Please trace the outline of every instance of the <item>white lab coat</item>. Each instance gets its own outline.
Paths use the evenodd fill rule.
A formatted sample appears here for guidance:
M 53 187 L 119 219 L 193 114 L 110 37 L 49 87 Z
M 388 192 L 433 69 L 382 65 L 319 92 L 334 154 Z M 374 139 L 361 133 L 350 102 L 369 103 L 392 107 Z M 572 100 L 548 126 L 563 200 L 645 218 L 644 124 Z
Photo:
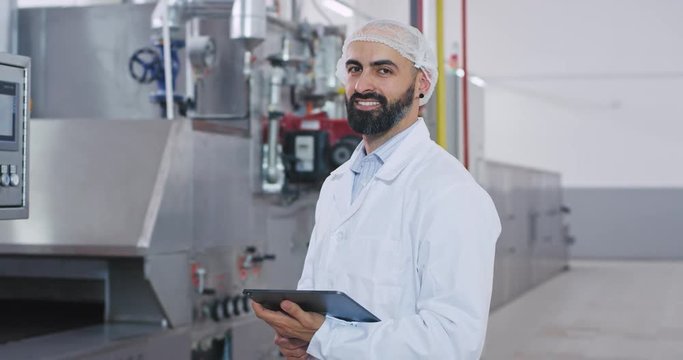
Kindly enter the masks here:
M 323 359 L 479 359 L 485 337 L 491 295 L 495 246 L 501 227 L 495 207 L 489 196 L 474 180 L 459 162 L 430 139 L 428 129 L 421 118 L 418 123 L 351 204 L 353 174 L 349 167 L 358 155 L 359 147 L 350 160 L 331 173 L 322 187 L 315 214 L 315 224 L 298 289 L 342 290 L 381 319 L 379 323 L 349 323 L 328 317 L 312 339 L 307 351 L 312 357 Z

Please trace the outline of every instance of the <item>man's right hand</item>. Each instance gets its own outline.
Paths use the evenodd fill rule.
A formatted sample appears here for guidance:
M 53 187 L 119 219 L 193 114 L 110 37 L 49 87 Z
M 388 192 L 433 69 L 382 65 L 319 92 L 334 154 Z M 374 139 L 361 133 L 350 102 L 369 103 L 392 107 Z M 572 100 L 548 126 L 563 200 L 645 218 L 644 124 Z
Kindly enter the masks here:
M 274 341 L 279 348 L 280 352 L 284 355 L 287 360 L 306 360 L 308 356 L 306 351 L 309 343 L 299 339 L 283 337 L 277 334 L 276 335 Z

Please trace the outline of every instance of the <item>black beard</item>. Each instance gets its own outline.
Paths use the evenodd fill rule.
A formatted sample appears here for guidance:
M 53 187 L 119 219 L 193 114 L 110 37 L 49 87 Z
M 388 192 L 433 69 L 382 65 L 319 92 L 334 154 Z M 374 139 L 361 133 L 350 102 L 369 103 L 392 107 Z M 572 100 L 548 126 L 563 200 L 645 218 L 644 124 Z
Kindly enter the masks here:
M 375 135 L 385 133 L 397 124 L 406 114 L 413 103 L 414 85 L 411 85 L 401 98 L 392 103 L 388 103 L 387 98 L 379 94 L 373 92 L 365 93 L 354 93 L 346 102 L 348 121 L 351 128 L 358 133 L 366 135 Z M 371 99 L 379 101 L 381 108 L 375 110 L 367 111 L 360 110 L 355 107 L 355 100 L 362 99 L 366 100 Z

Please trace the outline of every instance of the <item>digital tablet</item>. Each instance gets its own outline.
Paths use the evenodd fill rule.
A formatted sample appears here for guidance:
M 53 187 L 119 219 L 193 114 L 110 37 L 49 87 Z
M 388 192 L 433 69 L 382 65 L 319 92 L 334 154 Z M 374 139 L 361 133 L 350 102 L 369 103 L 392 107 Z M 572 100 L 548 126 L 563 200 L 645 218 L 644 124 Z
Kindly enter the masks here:
M 337 291 L 305 290 L 281 290 L 259 289 L 246 289 L 242 292 L 253 300 L 266 308 L 274 311 L 281 310 L 280 303 L 284 300 L 289 300 L 299 305 L 303 310 L 331 316 L 345 321 L 364 322 L 380 322 L 378 318 L 343 292 Z

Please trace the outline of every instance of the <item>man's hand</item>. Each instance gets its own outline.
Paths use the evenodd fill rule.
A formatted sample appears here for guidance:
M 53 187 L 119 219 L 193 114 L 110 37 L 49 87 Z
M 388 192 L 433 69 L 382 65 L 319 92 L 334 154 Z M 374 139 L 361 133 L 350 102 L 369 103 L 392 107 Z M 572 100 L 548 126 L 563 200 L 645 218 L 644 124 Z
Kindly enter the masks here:
M 280 304 L 281 308 L 285 313 L 266 309 L 259 304 L 252 301 L 252 307 L 256 316 L 264 321 L 274 329 L 277 334 L 285 338 L 292 338 L 310 342 L 314 334 L 322 325 L 325 319 L 323 315 L 317 313 L 304 311 L 298 305 L 293 302 L 285 300 Z
M 309 343 L 302 340 L 291 338 L 287 338 L 276 334 L 274 342 L 279 348 L 281 354 L 284 355 L 287 360 L 305 360 L 308 358 L 307 349 Z

